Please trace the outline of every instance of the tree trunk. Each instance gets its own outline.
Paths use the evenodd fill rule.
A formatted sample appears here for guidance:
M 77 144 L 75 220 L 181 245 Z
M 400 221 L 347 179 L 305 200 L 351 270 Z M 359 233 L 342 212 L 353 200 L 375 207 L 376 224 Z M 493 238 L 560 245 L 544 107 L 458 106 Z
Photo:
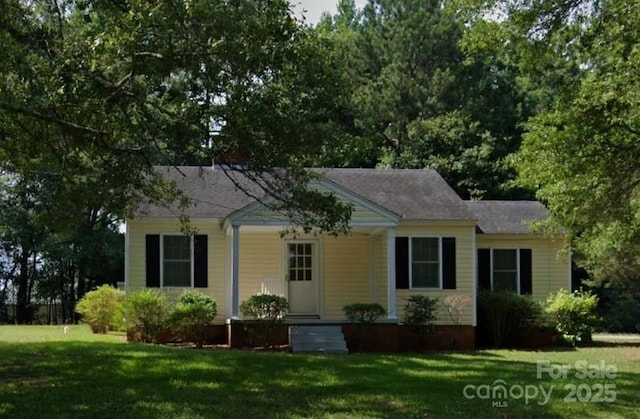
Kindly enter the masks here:
M 17 289 L 16 314 L 16 322 L 19 324 L 26 324 L 30 322 L 29 303 L 29 255 L 23 250 L 20 259 L 20 273 L 18 277 Z

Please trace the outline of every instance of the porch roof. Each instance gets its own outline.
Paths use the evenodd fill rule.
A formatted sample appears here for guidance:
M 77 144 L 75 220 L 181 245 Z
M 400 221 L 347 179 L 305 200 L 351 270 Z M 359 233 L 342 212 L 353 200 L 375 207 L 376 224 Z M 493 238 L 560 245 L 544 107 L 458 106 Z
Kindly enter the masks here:
M 375 227 L 396 226 L 400 219 L 399 215 L 335 183 L 330 181 L 325 177 L 321 177 L 320 179 L 312 181 L 309 186 L 312 189 L 320 191 L 333 193 L 339 201 L 351 203 L 353 210 L 351 217 L 350 225 L 355 227 L 362 226 Z M 285 225 L 289 223 L 285 215 L 276 213 L 271 210 L 265 205 L 270 199 L 268 196 L 264 202 L 255 201 L 245 207 L 230 214 L 225 220 L 225 224 L 246 225 Z

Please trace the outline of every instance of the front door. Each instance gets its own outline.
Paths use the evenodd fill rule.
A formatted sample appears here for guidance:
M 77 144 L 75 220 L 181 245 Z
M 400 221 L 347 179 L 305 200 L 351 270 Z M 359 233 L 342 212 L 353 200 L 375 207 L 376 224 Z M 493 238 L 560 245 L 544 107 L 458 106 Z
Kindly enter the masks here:
M 318 280 L 317 243 L 312 241 L 297 241 L 286 243 L 286 250 L 287 266 L 286 277 L 288 284 L 288 291 L 289 313 L 295 315 L 317 315 L 319 311 L 318 308 Z

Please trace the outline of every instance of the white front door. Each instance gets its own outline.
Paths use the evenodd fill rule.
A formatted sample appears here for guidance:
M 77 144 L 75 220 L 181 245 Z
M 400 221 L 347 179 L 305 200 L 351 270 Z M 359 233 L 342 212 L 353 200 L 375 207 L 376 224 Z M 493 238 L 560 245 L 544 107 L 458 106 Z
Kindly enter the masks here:
M 319 313 L 318 306 L 318 293 L 319 275 L 317 251 L 317 242 L 311 241 L 295 241 L 286 243 L 286 278 L 288 282 L 288 291 L 289 313 L 296 315 L 316 315 Z

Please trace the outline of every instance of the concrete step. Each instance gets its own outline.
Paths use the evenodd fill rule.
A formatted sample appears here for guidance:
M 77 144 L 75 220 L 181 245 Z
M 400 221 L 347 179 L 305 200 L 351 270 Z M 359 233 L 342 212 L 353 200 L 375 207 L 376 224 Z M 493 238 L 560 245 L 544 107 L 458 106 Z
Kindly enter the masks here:
M 293 352 L 316 353 L 346 353 L 348 352 L 342 331 L 340 326 L 290 326 L 289 331 L 289 340 L 290 346 Z
M 299 341 L 295 341 L 292 347 L 293 349 L 308 350 L 314 350 L 314 348 L 323 349 L 321 348 L 328 349 L 341 349 L 346 348 L 345 341 L 340 342 L 336 341 L 328 342 L 319 342 Z
M 315 325 L 294 325 L 289 327 L 289 334 L 322 334 L 331 333 L 342 334 L 342 327 L 338 325 L 339 326 Z

